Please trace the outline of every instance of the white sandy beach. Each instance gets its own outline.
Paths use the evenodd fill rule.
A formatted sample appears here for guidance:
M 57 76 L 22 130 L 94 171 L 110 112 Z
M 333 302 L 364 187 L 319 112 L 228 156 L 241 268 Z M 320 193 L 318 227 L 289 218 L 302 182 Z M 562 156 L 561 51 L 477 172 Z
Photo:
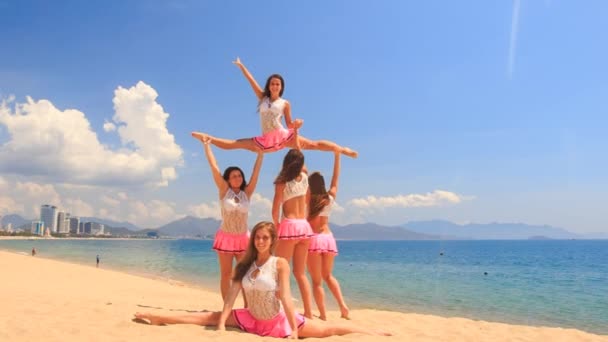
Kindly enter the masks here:
M 207 310 L 218 311 L 222 305 L 219 294 L 192 286 L 145 278 L 109 270 L 57 261 L 22 254 L 0 251 L 0 341 L 194 341 L 203 340 L 236 342 L 241 341 L 277 341 L 273 338 L 264 338 L 234 330 L 219 332 L 212 327 L 207 328 L 193 325 L 153 326 L 132 322 L 132 314 L 137 311 L 154 311 L 166 313 Z M 338 312 L 330 312 L 329 320 L 369 327 L 380 327 L 393 333 L 394 337 L 375 337 L 356 334 L 322 339 L 326 341 L 566 341 L 608 341 L 608 336 L 600 336 L 573 329 L 523 326 L 479 321 L 461 318 L 445 318 L 437 316 L 369 310 L 353 310 L 351 321 L 340 320 Z

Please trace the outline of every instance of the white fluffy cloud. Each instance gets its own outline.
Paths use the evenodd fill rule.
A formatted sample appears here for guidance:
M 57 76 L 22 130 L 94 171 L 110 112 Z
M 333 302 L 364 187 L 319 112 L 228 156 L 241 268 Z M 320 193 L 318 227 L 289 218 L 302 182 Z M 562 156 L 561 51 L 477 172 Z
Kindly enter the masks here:
M 24 182 L 0 176 L 0 215 L 17 214 L 27 219 L 35 219 L 39 217 L 41 204 L 49 204 L 57 206 L 60 210 L 70 212 L 73 216 L 86 217 L 95 217 L 119 221 L 128 221 L 141 227 L 148 228 L 155 228 L 183 216 L 177 212 L 175 203 L 152 199 L 144 201 L 129 197 L 123 192 L 101 187 L 73 186 L 41 184 L 33 182 Z
M 272 206 L 272 200 L 267 198 L 263 196 L 258 193 L 253 193 L 251 200 L 251 205 L 249 219 L 250 224 L 255 224 L 261 221 L 272 221 L 272 212 L 271 214 Z
M 379 209 L 395 207 L 403 208 L 422 207 L 428 207 L 439 206 L 449 204 L 457 204 L 467 199 L 465 197 L 452 192 L 440 190 L 436 190 L 426 194 L 420 194 L 398 195 L 390 197 L 379 197 L 371 195 L 363 198 L 356 198 L 349 201 L 349 204 L 355 207 L 365 209 Z
M 268 221 L 272 220 L 271 212 L 272 206 L 272 201 L 258 193 L 254 193 L 250 200 L 249 223 L 251 225 L 263 220 Z M 194 205 L 189 206 L 187 209 L 189 214 L 199 217 L 206 218 L 213 218 L 221 221 L 221 212 L 220 203 L 217 201 L 211 201 L 209 202 L 204 202 Z
M 114 123 L 106 121 L 107 122 L 104 122 L 103 128 L 105 132 L 111 132 L 116 130 L 116 125 Z
M 113 100 L 115 112 L 112 122 L 104 123 L 104 131 L 119 135 L 122 146 L 114 150 L 102 144 L 83 112 L 75 109 L 60 110 L 49 101 L 44 99 L 36 101 L 28 96 L 26 103 L 16 103 L 11 110 L 12 97 L 0 103 L 0 125 L 5 125 L 9 135 L 9 140 L 0 146 L 0 172 L 41 177 L 49 181 L 70 184 L 129 186 L 147 185 L 152 186 L 165 186 L 177 177 L 176 168 L 183 163 L 183 150 L 175 143 L 174 136 L 167 130 L 166 121 L 169 116 L 156 101 L 158 94 L 152 87 L 140 81 L 133 87 L 127 89 L 120 87 L 116 89 Z
M 213 201 L 209 203 L 202 203 L 195 205 L 188 206 L 188 211 L 191 215 L 204 218 L 212 218 L 220 220 L 221 218 L 221 211 L 220 207 L 219 202 Z

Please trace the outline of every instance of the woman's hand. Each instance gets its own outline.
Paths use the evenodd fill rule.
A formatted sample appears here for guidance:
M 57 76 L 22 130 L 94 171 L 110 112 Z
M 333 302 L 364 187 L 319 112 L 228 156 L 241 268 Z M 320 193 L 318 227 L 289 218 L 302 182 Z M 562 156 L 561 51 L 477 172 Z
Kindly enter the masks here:
M 298 119 L 294 120 L 293 124 L 293 128 L 296 129 L 297 129 L 301 128 L 303 124 L 303 120 L 301 119 Z

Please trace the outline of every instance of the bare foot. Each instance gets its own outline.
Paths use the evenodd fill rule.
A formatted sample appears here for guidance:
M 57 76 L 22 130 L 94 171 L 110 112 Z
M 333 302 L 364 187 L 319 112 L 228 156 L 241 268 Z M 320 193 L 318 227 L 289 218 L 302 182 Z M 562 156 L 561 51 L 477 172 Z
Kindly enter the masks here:
M 349 311 L 348 307 L 345 306 L 340 309 L 341 313 L 341 318 L 348 320 L 350 320 L 349 315 Z
M 199 140 L 204 143 L 208 142 L 210 139 L 209 135 L 205 134 L 206 133 L 197 132 L 193 132 L 191 133 L 192 137 L 193 137 Z
M 318 315 L 320 316 L 315 316 L 317 317 L 321 320 L 326 321 L 327 319 L 325 315 Z
M 343 147 L 342 152 L 345 155 L 352 158 L 357 158 L 359 153 L 349 148 L 345 147 Z
M 307 318 L 312 320 L 313 318 L 313 317 L 312 313 L 304 313 L 304 316 Z
M 138 312 L 134 314 L 135 318 L 139 320 L 143 320 L 148 321 L 150 325 L 164 325 L 160 316 L 157 316 L 150 313 L 142 313 Z

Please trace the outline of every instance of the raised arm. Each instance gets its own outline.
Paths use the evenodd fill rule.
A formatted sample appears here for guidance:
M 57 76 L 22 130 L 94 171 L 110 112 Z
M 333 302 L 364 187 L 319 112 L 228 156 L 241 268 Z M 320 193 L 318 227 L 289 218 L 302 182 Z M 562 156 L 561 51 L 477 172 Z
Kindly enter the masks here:
M 335 151 L 334 156 L 334 165 L 330 188 L 328 192 L 335 199 L 337 194 L 338 186 L 338 182 L 340 173 L 341 153 Z
M 285 186 L 284 182 L 281 184 L 276 184 L 275 187 L 275 191 L 272 208 L 272 216 L 273 222 L 277 228 L 278 230 L 279 224 L 279 215 L 283 197 L 283 193 Z
M 280 298 L 287 318 L 292 331 L 290 338 L 297 339 L 298 337 L 298 330 L 296 322 L 295 311 L 291 294 L 290 289 L 290 283 L 289 279 L 290 275 L 290 270 L 289 263 L 283 258 L 278 258 L 277 263 L 277 268 L 279 284 Z
M 255 190 L 257 184 L 262 163 L 263 159 L 263 152 L 259 151 L 257 155 L 252 174 L 249 182 L 246 187 L 245 192 L 248 198 L 251 198 L 251 196 Z
M 286 102 L 285 100 L 284 115 L 286 126 L 288 128 L 300 129 L 303 124 L 303 120 L 299 119 L 293 120 L 292 121 L 290 104 L 287 100 Z
M 212 174 L 217 187 L 220 193 L 220 197 L 227 191 L 228 187 L 227 183 L 222 176 L 211 148 L 209 138 L 203 142 L 205 152 Z
M 263 96 L 263 90 L 259 85 L 251 74 L 248 70 L 241 62 L 239 57 L 237 57 L 235 61 L 232 62 L 236 65 L 237 65 L 250 84 L 258 100 L 262 100 Z
M 236 299 L 241 289 L 241 282 L 233 281 L 230 289 L 226 298 L 220 318 L 217 326 L 217 330 L 225 330 L 225 324 L 231 312 L 234 305 Z

